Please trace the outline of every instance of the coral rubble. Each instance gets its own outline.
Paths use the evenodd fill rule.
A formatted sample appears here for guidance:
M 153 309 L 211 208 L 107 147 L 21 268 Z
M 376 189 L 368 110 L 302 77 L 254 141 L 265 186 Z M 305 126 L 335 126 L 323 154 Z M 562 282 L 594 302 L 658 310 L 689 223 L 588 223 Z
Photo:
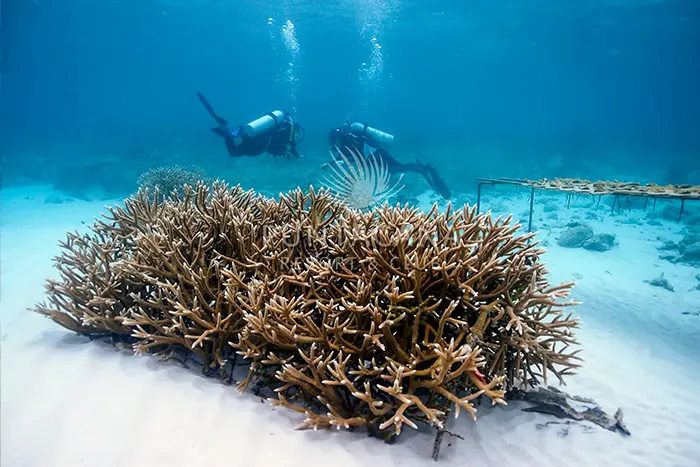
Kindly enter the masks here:
M 465 411 L 476 420 L 475 400 L 484 395 L 495 404 L 505 404 L 505 391 L 546 384 L 550 375 L 561 381 L 578 367 L 577 320 L 563 310 L 575 302 L 565 301 L 573 284 L 551 285 L 532 235 L 517 235 L 518 226 L 468 208 L 440 213 L 435 205 L 428 214 L 409 207 L 381 207 L 365 213 L 350 209 L 324 191 L 296 189 L 273 200 L 242 189 L 217 183 L 212 189 L 203 184 L 161 202 L 140 192 L 99 220 L 88 234 L 70 233 L 56 262 L 61 278 L 47 282 L 48 301 L 33 309 L 64 327 L 82 334 L 105 333 L 130 336 L 135 352 L 168 353 L 185 348 L 199 356 L 209 370 L 219 370 L 238 355 L 249 367 L 248 377 L 239 383 L 241 390 L 253 383 L 276 392 L 276 403 L 306 415 L 300 428 L 361 427 L 388 440 L 421 422 L 443 429 L 447 414 Z
M 691 263 L 700 263 L 700 235 L 695 234 L 691 234 L 686 236 L 679 242 L 678 247 L 681 254 L 682 259 L 686 262 Z
M 672 251 L 677 250 L 679 254 L 665 254 L 660 256 L 660 259 L 667 260 L 675 264 L 681 262 L 692 266 L 696 266 L 700 265 L 700 235 L 696 234 L 688 234 L 678 243 L 673 242 L 659 238 L 656 238 L 664 242 L 664 244 L 656 249 L 660 251 Z
M 656 287 L 660 287 L 665 289 L 671 292 L 675 292 L 675 289 L 669 282 L 665 277 L 664 273 L 661 273 L 659 277 L 649 280 L 642 281 Z

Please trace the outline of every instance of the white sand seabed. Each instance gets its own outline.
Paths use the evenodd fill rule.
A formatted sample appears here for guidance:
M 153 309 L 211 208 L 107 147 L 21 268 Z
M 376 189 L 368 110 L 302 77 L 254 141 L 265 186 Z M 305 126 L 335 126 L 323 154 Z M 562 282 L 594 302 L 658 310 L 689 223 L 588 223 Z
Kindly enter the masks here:
M 155 358 L 133 356 L 106 343 L 79 337 L 27 309 L 43 299 L 44 278 L 57 275 L 51 263 L 66 232 L 89 222 L 110 202 L 44 204 L 48 191 L 3 190 L 1 226 L 0 339 L 1 359 L 1 465 L 14 467 L 133 466 L 195 466 L 227 464 L 245 466 L 308 466 L 429 465 L 433 436 L 429 430 L 415 431 L 407 428 L 397 444 L 388 445 L 359 433 L 293 430 L 302 417 L 285 409 L 272 407 L 250 393 L 239 394 L 233 388 L 173 364 L 162 364 Z M 656 235 L 678 240 L 680 225 L 669 222 L 659 227 L 618 224 L 615 217 L 603 215 L 600 222 L 589 221 L 596 231 L 617 234 L 620 247 L 604 253 L 559 248 L 554 241 L 560 230 L 542 231 L 540 238 L 550 244 L 546 258 L 554 283 L 578 278 L 573 298 L 584 303 L 572 309 L 583 320 L 579 335 L 586 361 L 579 374 L 568 379 L 567 392 L 596 399 L 609 414 L 622 406 L 631 438 L 587 424 L 538 426 L 555 418 L 521 411 L 522 404 L 512 403 L 507 407 L 480 405 L 476 424 L 465 413 L 449 427 L 465 439 L 445 438 L 439 465 L 511 467 L 622 466 L 692 467 L 700 465 L 700 406 L 695 399 L 700 390 L 700 316 L 682 315 L 682 311 L 700 310 L 700 291 L 693 290 L 699 270 L 658 260 Z M 642 282 L 658 276 L 661 271 L 676 288 L 675 293 Z M 561 208 L 559 215 L 563 220 L 582 210 Z M 521 210 L 522 200 L 514 200 L 513 210 Z

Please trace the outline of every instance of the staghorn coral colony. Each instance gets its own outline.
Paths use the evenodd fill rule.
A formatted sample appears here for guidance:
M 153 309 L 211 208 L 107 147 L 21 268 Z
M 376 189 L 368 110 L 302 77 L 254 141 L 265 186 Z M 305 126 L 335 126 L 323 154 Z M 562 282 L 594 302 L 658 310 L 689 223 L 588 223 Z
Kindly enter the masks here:
M 502 405 L 509 389 L 535 386 L 553 376 L 560 380 L 579 366 L 574 331 L 578 321 L 564 312 L 572 284 L 551 286 L 532 235 L 516 236 L 518 226 L 468 208 L 439 214 L 436 205 L 428 214 L 409 207 L 383 207 L 364 212 L 349 209 L 325 191 L 296 189 L 273 200 L 239 188 L 217 183 L 212 189 L 202 184 L 186 191 L 185 196 L 155 203 L 142 191 L 95 223 L 89 234 L 70 233 L 56 262 L 61 278 L 47 282 L 48 301 L 33 309 L 64 327 L 82 334 L 119 334 L 129 336 L 137 353 L 168 353 L 185 348 L 199 357 L 207 370 L 219 370 L 237 356 L 249 367 L 248 377 L 238 384 L 241 390 L 252 384 L 276 392 L 276 403 L 305 414 L 300 428 L 361 427 L 390 441 L 405 427 L 426 423 L 441 429 L 450 413 L 459 414 L 461 409 L 476 419 L 475 399 L 483 397 Z

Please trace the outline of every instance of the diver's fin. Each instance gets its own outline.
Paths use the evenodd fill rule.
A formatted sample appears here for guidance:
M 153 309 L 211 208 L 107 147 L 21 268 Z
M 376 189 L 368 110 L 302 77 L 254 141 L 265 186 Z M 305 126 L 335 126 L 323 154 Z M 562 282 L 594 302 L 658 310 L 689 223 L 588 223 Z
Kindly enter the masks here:
M 451 191 L 445 182 L 432 164 L 424 164 L 417 156 L 413 156 L 418 165 L 423 169 L 421 172 L 426 180 L 433 190 L 440 194 L 443 198 L 448 199 L 451 197 Z
M 222 128 L 226 128 L 228 124 L 228 121 L 217 115 L 208 101 L 200 92 L 196 92 L 197 96 L 204 106 L 207 111 L 217 122 Z
M 451 196 L 451 191 L 445 182 L 442 178 L 438 173 L 434 166 L 429 164 L 425 165 L 426 171 L 426 179 L 433 189 L 445 199 L 449 199 Z
M 424 177 L 429 186 L 434 190 L 432 191 L 438 192 L 438 190 L 434 183 L 432 178 L 430 174 L 427 170 L 423 170 L 425 171 L 420 172 Z

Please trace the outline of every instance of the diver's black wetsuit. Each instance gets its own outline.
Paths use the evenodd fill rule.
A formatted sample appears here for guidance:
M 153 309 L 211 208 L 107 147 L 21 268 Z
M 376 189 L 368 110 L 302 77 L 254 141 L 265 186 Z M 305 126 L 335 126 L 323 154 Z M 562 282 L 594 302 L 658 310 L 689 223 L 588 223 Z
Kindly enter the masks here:
M 451 192 L 432 164 L 422 164 L 416 158 L 416 163 L 404 163 L 400 162 L 388 153 L 385 149 L 381 148 L 379 142 L 367 132 L 354 130 L 347 126 L 336 128 L 329 132 L 329 143 L 332 149 L 340 149 L 341 151 L 347 148 L 362 155 L 366 154 L 365 149 L 365 145 L 369 146 L 371 151 L 382 159 L 387 165 L 388 170 L 393 174 L 398 173 L 417 173 L 423 176 L 434 191 L 447 200 L 451 197 Z M 337 153 L 332 150 L 333 157 L 338 163 Z
M 271 129 L 258 135 L 251 137 L 243 134 L 242 125 L 231 131 L 228 127 L 228 121 L 217 115 L 207 100 L 201 93 L 197 92 L 198 97 L 210 115 L 215 119 L 219 125 L 211 130 L 223 138 L 225 143 L 228 154 L 232 157 L 251 156 L 256 156 L 266 152 L 274 156 L 284 156 L 301 157 L 296 147 L 296 143 L 301 140 L 296 138 L 296 132 L 301 128 L 286 118 L 278 123 Z

